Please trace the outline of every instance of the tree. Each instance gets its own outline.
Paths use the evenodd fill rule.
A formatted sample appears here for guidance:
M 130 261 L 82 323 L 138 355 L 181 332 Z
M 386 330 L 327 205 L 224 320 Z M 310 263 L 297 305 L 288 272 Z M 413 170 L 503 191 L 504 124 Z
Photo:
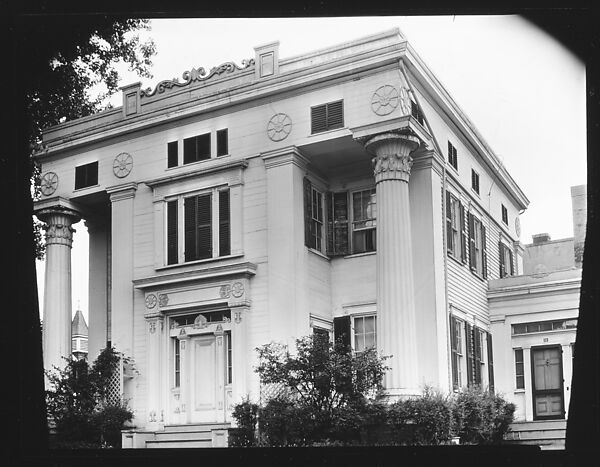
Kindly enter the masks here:
M 43 149 L 41 137 L 43 128 L 74 119 L 90 115 L 107 107 L 107 99 L 118 90 L 119 75 L 117 69 L 118 63 L 123 62 L 141 77 L 151 78 L 151 59 L 157 50 L 152 39 L 141 42 L 139 32 L 150 28 L 148 20 L 138 19 L 119 19 L 102 16 L 63 16 L 59 17 L 29 17 L 25 20 L 18 21 L 19 37 L 18 47 L 20 56 L 25 57 L 29 72 L 22 74 L 23 104 L 26 111 L 26 136 L 30 153 L 18 155 L 24 158 Z M 37 259 L 41 259 L 44 254 L 40 222 L 34 220 L 34 235 Z M 31 164 L 32 195 L 34 199 L 39 199 L 39 184 L 40 168 Z M 97 96 L 93 96 L 93 91 L 100 87 L 104 87 Z
M 46 391 L 48 414 L 54 422 L 56 430 L 57 446 L 64 447 L 96 447 L 107 446 L 116 447 L 120 446 L 120 432 L 125 422 L 132 420 L 133 414 L 123 402 L 111 401 L 108 392 L 113 376 L 118 369 L 120 357 L 112 347 L 106 347 L 100 354 L 91 367 L 86 360 L 68 360 L 64 369 L 56 369 L 46 372 L 52 388 Z

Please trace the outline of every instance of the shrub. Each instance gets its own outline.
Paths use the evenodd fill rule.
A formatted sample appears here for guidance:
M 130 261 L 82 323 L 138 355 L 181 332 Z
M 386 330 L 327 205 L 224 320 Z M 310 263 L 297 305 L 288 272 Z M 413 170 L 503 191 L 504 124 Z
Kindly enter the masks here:
M 255 432 L 257 423 L 258 405 L 249 401 L 248 397 L 239 404 L 236 404 L 233 409 L 232 416 L 237 421 L 237 428 L 233 428 L 229 430 L 229 445 L 237 447 L 246 447 L 256 445 Z

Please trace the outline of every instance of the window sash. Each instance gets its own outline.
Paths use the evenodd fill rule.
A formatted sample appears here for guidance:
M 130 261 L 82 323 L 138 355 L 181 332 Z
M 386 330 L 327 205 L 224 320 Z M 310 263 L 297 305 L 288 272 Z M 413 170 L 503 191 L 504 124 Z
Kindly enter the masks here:
M 523 349 L 515 349 L 515 379 L 516 389 L 525 389 L 524 378 L 524 364 Z
M 376 250 L 376 217 L 377 213 L 376 204 L 376 189 L 371 189 L 352 192 L 352 223 L 352 253 L 362 253 Z
M 354 317 L 354 352 L 361 352 L 369 348 L 375 348 L 377 344 L 376 341 L 376 315 L 371 315 L 367 316 L 358 316 Z
M 180 387 L 180 382 L 181 370 L 180 366 L 181 362 L 180 357 L 180 341 L 176 336 L 174 339 L 174 387 Z

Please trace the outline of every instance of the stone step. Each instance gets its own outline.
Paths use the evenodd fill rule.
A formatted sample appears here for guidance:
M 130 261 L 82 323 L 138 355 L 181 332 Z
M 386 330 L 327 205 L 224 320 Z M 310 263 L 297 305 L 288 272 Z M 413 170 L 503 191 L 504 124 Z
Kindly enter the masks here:
M 146 448 L 212 448 L 212 440 L 184 439 L 171 439 L 167 440 L 146 440 Z
M 193 431 L 197 432 L 202 431 L 207 431 L 209 432 L 214 429 L 226 429 L 230 427 L 231 423 L 201 423 L 199 424 L 191 424 L 169 425 L 165 425 L 164 432 L 178 432 Z
M 540 430 L 544 430 L 561 429 L 566 430 L 566 420 L 546 420 L 542 421 L 517 422 L 510 424 L 512 431 L 519 431 Z
M 156 432 L 154 440 L 158 441 L 177 440 L 199 440 L 203 441 L 205 440 L 212 441 L 212 434 L 210 430 L 206 431 L 192 431 L 170 432 Z
M 539 446 L 543 450 L 548 450 L 565 449 L 565 438 L 556 439 L 530 439 L 512 440 L 508 440 L 509 444 L 530 445 L 535 445 Z

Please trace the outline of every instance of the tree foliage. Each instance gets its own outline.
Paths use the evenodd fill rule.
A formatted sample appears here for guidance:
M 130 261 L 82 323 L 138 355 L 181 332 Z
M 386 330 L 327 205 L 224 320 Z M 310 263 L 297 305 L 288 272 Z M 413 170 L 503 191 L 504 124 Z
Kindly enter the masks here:
M 58 15 L 56 16 L 24 17 L 17 21 L 16 29 L 19 33 L 18 51 L 23 69 L 21 83 L 23 106 L 26 110 L 25 137 L 29 144 L 29 153 L 17 155 L 25 158 L 43 149 L 41 136 L 44 128 L 95 113 L 108 107 L 107 99 L 118 90 L 120 64 L 126 64 L 129 70 L 137 73 L 140 77 L 151 78 L 152 58 L 157 51 L 152 39 L 141 41 L 139 32 L 149 29 L 149 21 L 142 19 L 126 19 L 95 15 L 91 16 Z M 44 252 L 40 222 L 34 221 L 34 239 L 36 246 L 36 257 L 42 260 Z M 39 199 L 39 168 L 31 164 L 32 198 Z
M 120 446 L 120 431 L 126 421 L 131 421 L 133 414 L 125 403 L 110 401 L 108 394 L 111 380 L 118 369 L 120 357 L 112 347 L 106 347 L 90 367 L 86 360 L 68 360 L 64 369 L 56 369 L 46 372 L 51 388 L 46 391 L 47 408 L 48 414 L 55 424 L 57 442 L 57 446 L 68 447 L 96 447 L 107 446 L 116 447 Z

